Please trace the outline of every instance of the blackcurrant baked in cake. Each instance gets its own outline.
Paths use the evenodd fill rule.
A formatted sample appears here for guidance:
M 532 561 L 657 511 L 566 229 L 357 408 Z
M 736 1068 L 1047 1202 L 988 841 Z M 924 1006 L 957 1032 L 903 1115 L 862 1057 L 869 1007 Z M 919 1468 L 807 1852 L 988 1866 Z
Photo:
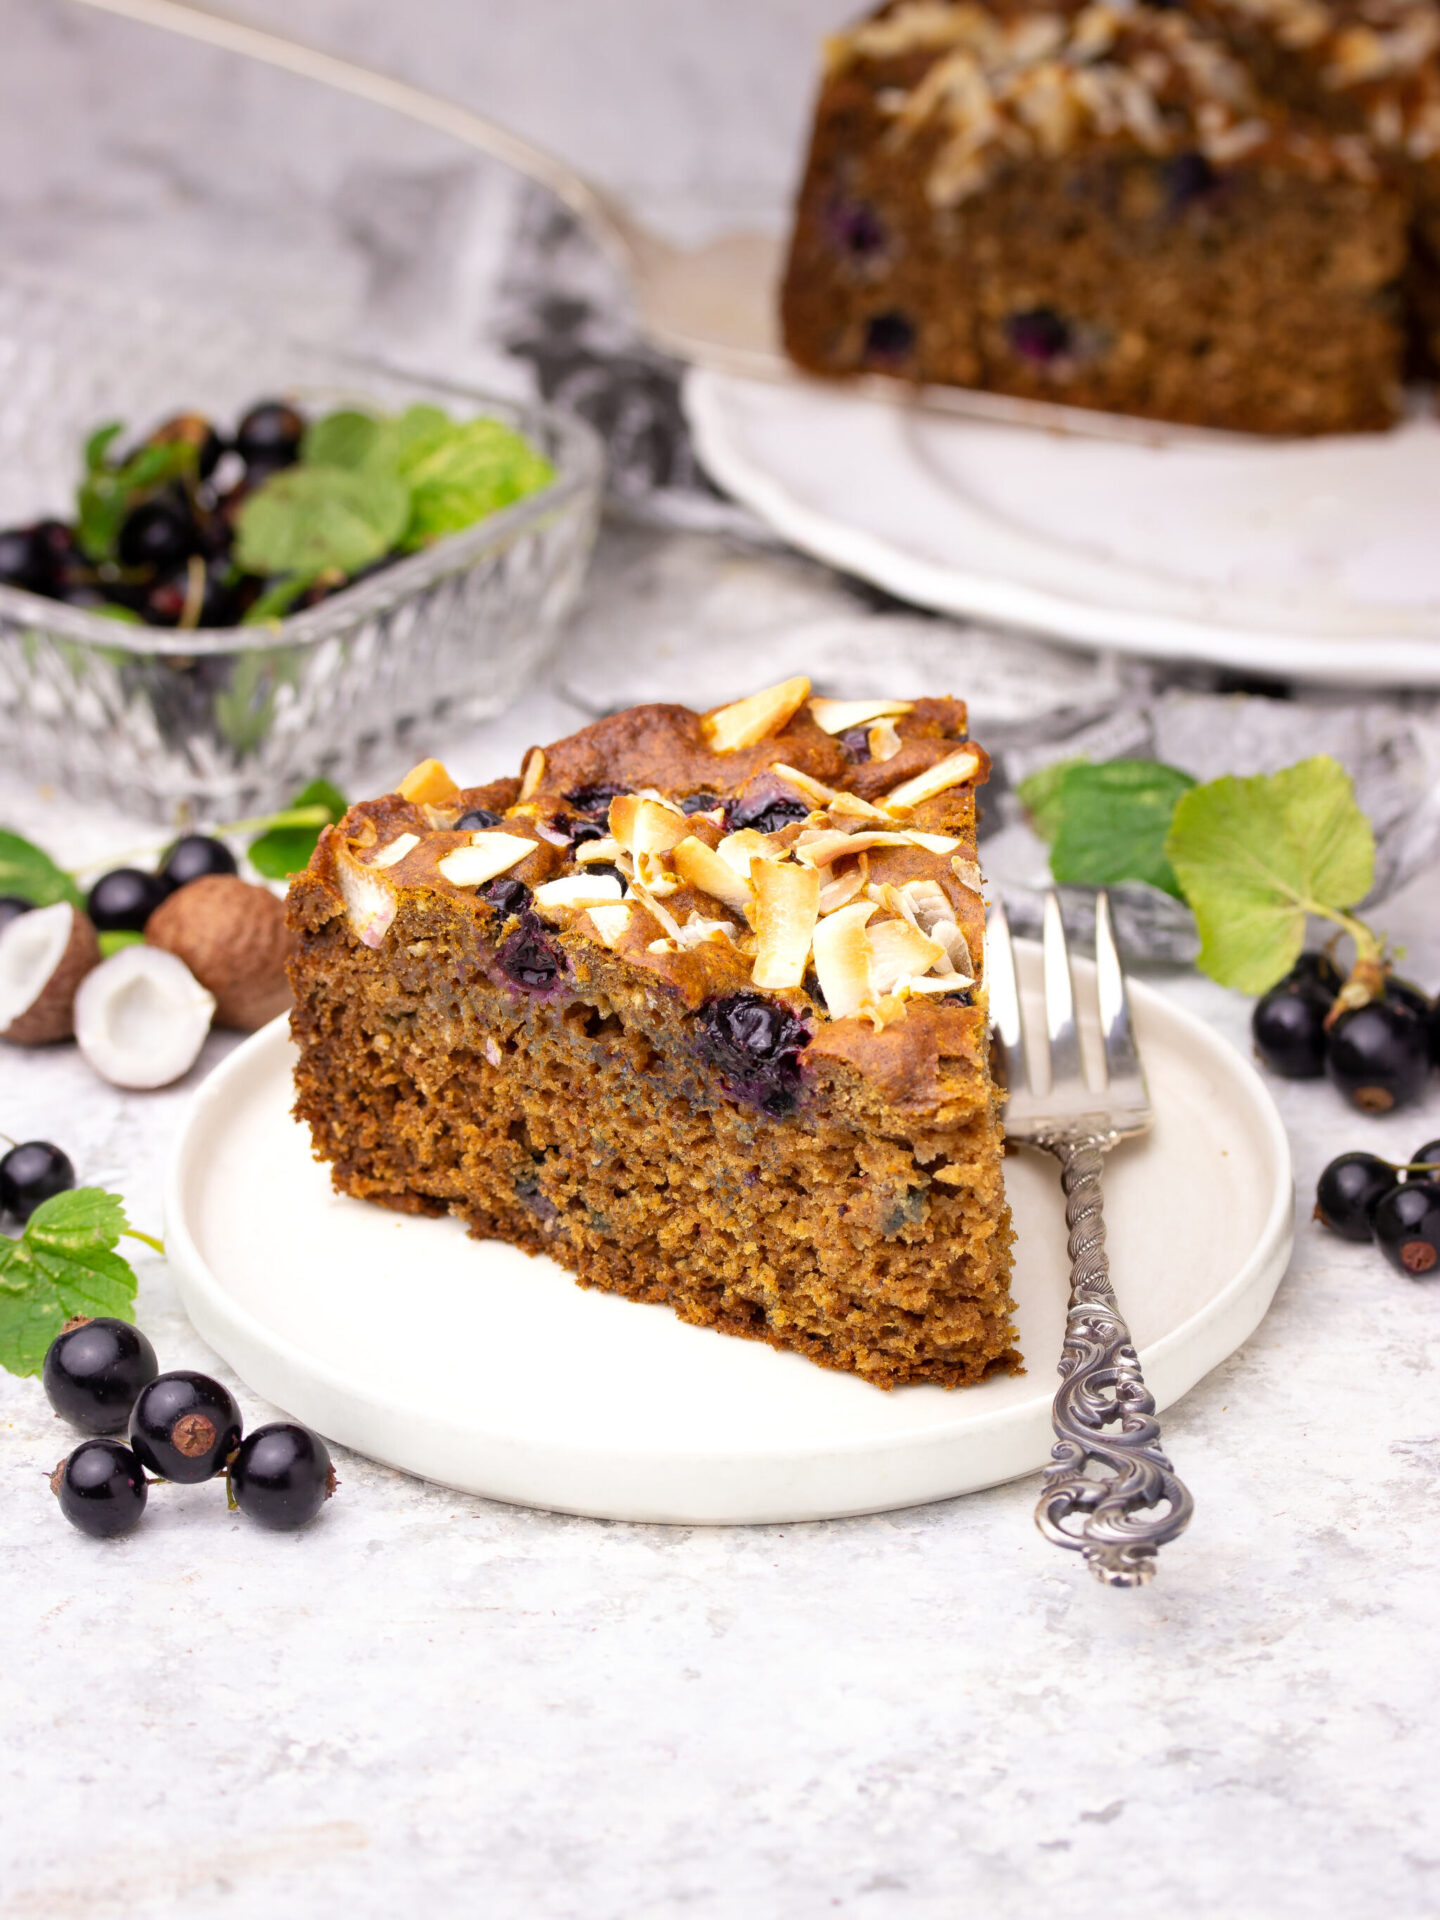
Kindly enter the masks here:
M 407 1212 L 457 1215 L 473 1233 L 552 1255 L 586 1285 L 670 1306 L 686 1320 L 787 1348 L 885 1387 L 922 1380 L 957 1387 L 1016 1366 L 998 1096 L 988 1065 L 974 793 L 988 766 L 955 699 L 824 701 L 800 678 L 705 715 L 672 705 L 637 706 L 526 756 L 520 776 L 461 790 L 437 762 L 424 762 L 392 793 L 352 808 L 290 887 L 297 1108 L 339 1191 Z

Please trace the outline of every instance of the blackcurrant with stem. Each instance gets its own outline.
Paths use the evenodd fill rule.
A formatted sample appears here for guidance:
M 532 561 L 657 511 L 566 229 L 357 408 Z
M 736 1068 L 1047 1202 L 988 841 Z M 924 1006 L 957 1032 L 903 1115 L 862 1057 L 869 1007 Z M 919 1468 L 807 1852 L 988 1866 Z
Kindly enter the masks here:
M 272 1530 L 296 1529 L 313 1519 L 338 1484 L 328 1450 L 320 1437 L 297 1423 L 280 1422 L 258 1428 L 245 1438 L 229 1465 L 227 1475 L 230 1501 L 249 1517 Z
M 16 1144 L 0 1158 L 0 1212 L 24 1223 L 45 1200 L 74 1187 L 76 1179 L 74 1166 L 66 1154 L 50 1142 L 35 1140 Z
M 1288 1079 L 1320 1078 L 1325 1070 L 1326 1049 L 1325 1020 L 1334 1002 L 1334 992 L 1315 978 L 1279 983 L 1258 1000 L 1252 1012 L 1251 1029 L 1255 1051 L 1262 1062 L 1271 1072 Z
M 119 868 L 102 875 L 91 888 L 87 901 L 87 912 L 97 931 L 142 931 L 151 914 L 169 891 L 157 876 L 132 868 Z
M 1410 1179 L 1431 1178 L 1440 1181 L 1440 1139 L 1425 1143 L 1411 1155 L 1410 1165 L 1417 1168 L 1425 1167 L 1430 1169 L 1429 1173 L 1410 1173 L 1405 1176 Z
M 69 1324 L 50 1345 L 42 1367 L 42 1385 L 55 1413 L 87 1433 L 105 1435 L 125 1432 L 138 1394 L 159 1376 L 158 1360 L 151 1342 L 136 1326 L 111 1318 L 80 1319 Z
M 1323 1171 L 1317 1184 L 1314 1218 L 1343 1238 L 1360 1243 L 1369 1242 L 1373 1237 L 1371 1215 L 1379 1200 L 1398 1185 L 1397 1170 L 1387 1162 L 1368 1152 L 1350 1152 L 1333 1159 Z
M 197 1372 L 182 1370 L 160 1374 L 141 1391 L 132 1410 L 129 1428 L 131 1444 L 145 1469 L 161 1478 L 182 1483 L 202 1482 L 222 1471 L 229 1456 L 240 1443 L 242 1428 L 238 1404 L 223 1385 Z
M 1378 1202 L 1372 1216 L 1374 1237 L 1389 1263 L 1406 1276 L 1419 1279 L 1433 1273 L 1440 1258 L 1440 1184 L 1424 1179 L 1413 1179 L 1397 1187 Z
M 1386 1113 L 1420 1096 L 1428 1079 L 1430 1064 L 1425 1023 L 1409 1006 L 1387 997 L 1342 1013 L 1328 1032 L 1325 1045 L 1325 1072 L 1339 1091 L 1364 1113 Z
M 109 1438 L 94 1438 L 85 1441 L 50 1475 L 50 1485 L 67 1519 L 79 1530 L 95 1538 L 110 1538 L 135 1528 L 144 1513 L 148 1492 L 143 1470 L 132 1448 Z

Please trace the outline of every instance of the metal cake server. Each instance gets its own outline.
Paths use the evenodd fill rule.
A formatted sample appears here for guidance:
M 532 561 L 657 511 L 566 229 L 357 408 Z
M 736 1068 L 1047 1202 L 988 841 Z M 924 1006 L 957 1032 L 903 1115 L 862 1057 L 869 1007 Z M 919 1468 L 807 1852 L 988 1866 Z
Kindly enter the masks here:
M 678 247 L 641 224 L 611 195 L 556 156 L 459 104 L 375 70 L 185 0 L 77 0 L 82 4 L 281 68 L 401 114 L 503 162 L 548 189 L 572 212 L 616 262 L 628 281 L 640 330 L 652 344 L 695 365 L 742 377 L 794 381 L 798 376 L 781 348 L 778 326 L 779 288 L 786 244 L 775 232 L 726 232 L 697 247 Z M 827 384 L 917 411 L 1154 446 L 1179 441 L 1234 442 L 1245 437 L 960 388 L 928 386 L 871 374 Z
M 1008 924 L 1000 902 L 989 907 L 986 934 L 986 970 L 992 1030 L 1003 1048 L 1006 1138 L 1050 1152 L 1060 1161 L 1072 1267 L 1070 1298 L 1053 1420 L 1056 1440 L 1035 1515 L 1038 1527 L 1054 1544 L 1080 1551 L 1102 1584 L 1125 1587 L 1143 1586 L 1154 1576 L 1157 1549 L 1183 1532 L 1193 1513 L 1193 1499 L 1162 1450 L 1155 1408 L 1109 1276 L 1101 1191 L 1102 1156 L 1122 1139 L 1146 1131 L 1152 1117 L 1105 891 L 1096 901 L 1096 975 L 1107 1084 L 1092 1089 L 1082 1060 L 1069 958 L 1057 894 L 1046 898 L 1043 929 L 1044 1033 L 1027 1035 Z

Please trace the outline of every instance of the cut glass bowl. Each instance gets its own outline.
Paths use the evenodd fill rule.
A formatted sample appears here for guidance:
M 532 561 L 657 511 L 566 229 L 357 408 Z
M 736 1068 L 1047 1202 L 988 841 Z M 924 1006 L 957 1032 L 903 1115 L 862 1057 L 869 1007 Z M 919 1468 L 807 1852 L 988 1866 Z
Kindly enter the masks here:
M 515 425 L 556 467 L 551 486 L 301 612 L 264 627 L 184 631 L 130 625 L 0 584 L 0 757 L 53 787 L 173 822 L 236 817 L 282 805 L 302 786 L 322 775 L 346 790 L 429 750 L 437 735 L 502 712 L 538 670 L 578 589 L 597 527 L 603 472 L 602 446 L 584 422 L 557 410 L 445 385 L 315 347 L 264 338 L 222 317 L 186 315 L 9 276 L 0 279 L 0 527 L 72 515 L 84 436 L 99 423 L 119 419 L 136 435 L 178 412 L 198 409 L 228 427 L 258 397 L 288 396 L 309 413 L 349 404 L 391 411 L 428 401 L 460 419 L 483 413 Z

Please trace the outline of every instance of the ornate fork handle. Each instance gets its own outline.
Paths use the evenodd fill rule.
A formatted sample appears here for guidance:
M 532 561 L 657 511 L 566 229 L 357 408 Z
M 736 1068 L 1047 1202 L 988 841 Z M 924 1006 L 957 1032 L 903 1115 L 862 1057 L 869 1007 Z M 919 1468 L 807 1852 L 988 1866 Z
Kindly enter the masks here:
M 1110 1282 L 1102 1207 L 1101 1176 L 1103 1152 L 1118 1136 L 1101 1132 L 1051 1137 L 1040 1142 L 1061 1161 L 1072 1267 L 1071 1295 L 1052 1424 L 1057 1437 L 1036 1513 L 1037 1526 L 1055 1544 L 1081 1551 L 1095 1576 L 1107 1586 L 1140 1586 L 1153 1578 L 1157 1548 L 1182 1533 L 1191 1518 L 1194 1501 L 1162 1450 L 1154 1402 L 1144 1382 L 1136 1352 Z

